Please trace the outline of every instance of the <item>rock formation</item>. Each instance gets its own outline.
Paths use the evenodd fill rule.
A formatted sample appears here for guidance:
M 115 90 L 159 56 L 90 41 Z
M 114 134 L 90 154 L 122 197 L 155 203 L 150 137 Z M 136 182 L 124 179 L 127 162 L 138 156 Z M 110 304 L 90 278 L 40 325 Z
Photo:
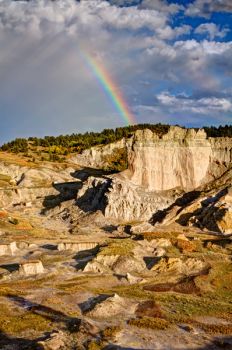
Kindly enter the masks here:
M 21 263 L 19 269 L 19 273 L 27 276 L 40 274 L 44 272 L 44 268 L 42 262 L 38 260 L 34 261 L 30 261 Z
M 107 165 L 107 157 L 109 156 L 115 151 L 126 148 L 128 144 L 131 141 L 129 141 L 124 138 L 116 142 L 103 146 L 96 146 L 89 149 L 84 150 L 81 155 L 77 155 L 75 156 L 70 159 L 70 162 L 75 163 L 84 167 L 87 167 L 102 168 Z
M 16 242 L 7 243 L 3 242 L 0 242 L 0 256 L 9 255 L 14 255 L 18 250 L 16 243 Z
M 194 189 L 203 184 L 222 175 L 227 168 L 231 166 L 232 156 L 232 140 L 229 138 L 208 138 L 204 130 L 195 131 L 194 129 L 185 129 L 178 127 L 171 127 L 168 133 L 159 138 L 157 134 L 149 130 L 139 130 L 134 134 L 129 153 L 129 177 L 132 182 L 137 185 L 142 186 L 151 191 L 160 191 L 167 190 L 179 187 L 185 190 L 189 190 Z
M 128 152 L 128 160 L 129 166 L 127 170 L 122 173 L 102 178 L 89 177 L 79 193 L 77 203 L 85 211 L 92 211 L 101 210 L 107 218 L 112 218 L 125 221 L 136 220 L 148 220 L 158 210 L 163 210 L 173 203 L 182 193 L 195 189 L 216 179 L 221 176 L 231 167 L 232 159 L 232 140 L 229 138 L 207 138 L 206 134 L 204 130 L 185 129 L 178 127 L 170 127 L 168 133 L 160 137 L 155 133 L 148 129 L 136 131 L 133 137 L 126 144 Z
M 94 242 L 81 242 L 77 243 L 73 242 L 63 242 L 58 244 L 57 249 L 60 251 L 69 250 L 77 252 L 89 250 L 92 250 L 98 247 L 98 243 Z
M 138 306 L 138 303 L 136 303 L 128 299 L 118 296 L 120 295 L 114 294 L 113 296 L 108 298 L 95 306 L 94 309 L 89 312 L 88 315 L 91 316 L 98 318 L 98 317 L 103 318 L 108 318 L 113 316 L 117 316 L 121 315 L 122 316 L 126 314 L 134 314 L 137 306 Z

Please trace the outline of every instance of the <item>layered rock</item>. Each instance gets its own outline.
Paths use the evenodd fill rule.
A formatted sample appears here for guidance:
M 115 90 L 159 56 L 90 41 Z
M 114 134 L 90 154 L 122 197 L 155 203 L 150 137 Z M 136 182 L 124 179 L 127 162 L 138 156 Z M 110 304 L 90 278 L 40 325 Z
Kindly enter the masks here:
M 136 131 L 134 135 L 126 144 L 128 156 L 128 162 L 129 166 L 127 170 L 119 174 L 102 178 L 96 178 L 90 177 L 84 185 L 82 189 L 78 194 L 77 204 L 85 211 L 92 211 L 101 210 L 106 217 L 124 221 L 137 220 L 148 220 L 156 211 L 165 209 L 173 203 L 183 192 L 192 190 L 198 187 L 218 178 L 231 167 L 232 159 L 232 139 L 228 138 L 208 138 L 204 130 L 185 129 L 178 127 L 170 127 L 168 133 L 160 137 L 159 135 L 148 129 Z
M 128 176 L 133 183 L 137 185 L 142 186 L 151 191 L 162 191 L 179 187 L 185 190 L 191 190 L 221 175 L 231 166 L 232 156 L 232 140 L 229 138 L 208 138 L 204 130 L 185 129 L 178 127 L 171 127 L 168 133 L 160 137 L 155 133 L 150 130 L 139 130 L 134 134 L 132 142 L 129 148 L 129 169 Z
M 92 250 L 98 247 L 98 243 L 94 242 L 77 242 L 79 243 L 71 242 L 63 242 L 58 244 L 57 248 L 59 251 L 68 250 L 74 251 L 77 252 L 89 250 Z
M 21 274 L 28 276 L 40 274 L 44 272 L 44 268 L 42 262 L 38 260 L 34 261 L 31 261 L 25 262 L 20 265 L 19 272 Z
M 18 250 L 16 243 L 17 242 L 6 243 L 0 242 L 0 256 L 9 255 L 14 255 Z

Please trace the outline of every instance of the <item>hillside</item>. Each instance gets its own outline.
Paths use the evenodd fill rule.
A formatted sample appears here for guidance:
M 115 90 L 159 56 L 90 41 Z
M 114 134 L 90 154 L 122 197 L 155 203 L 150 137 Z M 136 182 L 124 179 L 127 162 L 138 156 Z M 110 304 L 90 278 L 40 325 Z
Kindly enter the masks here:
M 65 155 L 59 162 L 44 160 L 50 147 L 60 147 L 53 144 L 38 147 L 32 139 L 19 142 L 26 144 L 31 156 L 24 155 L 23 150 L 15 152 L 17 141 L 0 152 L 0 323 L 0 349 L 5 350 L 43 350 L 158 349 L 186 350 L 198 349 L 211 350 L 230 349 L 232 345 L 231 269 L 232 249 L 232 139 L 229 135 L 230 127 L 206 129 L 192 129 L 160 125 L 122 132 L 122 138 L 110 143 L 102 141 L 92 147 Z

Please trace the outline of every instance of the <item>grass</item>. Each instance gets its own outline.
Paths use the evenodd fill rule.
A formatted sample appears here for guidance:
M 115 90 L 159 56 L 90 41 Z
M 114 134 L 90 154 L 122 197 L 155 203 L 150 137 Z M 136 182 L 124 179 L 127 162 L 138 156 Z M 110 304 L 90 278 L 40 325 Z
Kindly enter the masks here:
M 171 324 L 166 320 L 165 319 L 148 317 L 147 316 L 145 317 L 137 318 L 128 320 L 128 324 L 139 328 L 143 328 L 157 330 L 163 330 L 168 328 Z
M 101 333 L 101 335 L 103 338 L 110 339 L 114 338 L 121 330 L 121 327 L 119 326 L 111 326 L 113 327 L 108 327 L 104 329 Z
M 0 315 L 0 330 L 5 333 L 11 335 L 17 335 L 29 330 L 39 332 L 43 332 L 51 330 L 52 326 L 50 321 L 41 315 L 35 314 L 31 312 L 16 313 L 15 311 L 11 310 L 11 308 L 6 305 L 1 304 L 0 306 L 1 310 Z
M 45 283 L 46 285 L 50 282 L 53 283 L 52 276 L 53 275 L 49 274 L 44 277 L 36 279 L 33 278 L 29 279 L 20 280 L 5 282 L 0 284 L 0 296 L 3 296 L 11 294 L 23 295 L 28 292 L 28 290 L 36 289 L 37 288 L 41 288 Z
M 204 331 L 209 334 L 216 335 L 216 334 L 231 335 L 232 333 L 232 325 L 230 324 L 208 324 L 197 322 L 195 322 L 194 325 L 200 328 Z
M 100 251 L 98 255 L 109 256 L 113 256 L 117 255 L 124 256 L 132 255 L 134 253 L 132 252 L 136 245 L 135 242 L 130 239 L 122 239 L 124 240 L 119 240 L 111 242 L 105 247 L 103 247 Z
M 18 165 L 21 166 L 33 167 L 33 168 L 37 167 L 37 165 L 24 157 L 23 156 L 22 154 L 15 154 L 8 152 L 2 152 L 1 150 L 0 155 L 0 161 L 4 161 L 5 163 Z

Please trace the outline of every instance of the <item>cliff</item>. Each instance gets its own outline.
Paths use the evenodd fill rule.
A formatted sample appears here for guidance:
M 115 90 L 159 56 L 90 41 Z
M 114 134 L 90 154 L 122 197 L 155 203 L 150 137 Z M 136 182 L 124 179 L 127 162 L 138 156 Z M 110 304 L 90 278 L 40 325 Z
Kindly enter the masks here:
M 78 194 L 78 205 L 86 211 L 90 211 L 101 210 L 106 217 L 115 219 L 128 221 L 133 220 L 149 220 L 154 213 L 158 211 L 163 210 L 174 203 L 177 198 L 181 196 L 186 192 L 196 189 L 220 177 L 231 167 L 232 159 L 232 138 L 208 138 L 204 130 L 185 129 L 178 127 L 171 127 L 168 133 L 160 137 L 155 133 L 148 129 L 136 131 L 133 137 L 126 142 L 129 166 L 127 170 L 121 173 L 103 178 L 89 178 L 81 190 Z M 105 154 L 105 148 L 102 146 L 102 154 Z
M 232 156 L 232 139 L 228 138 L 208 138 L 204 130 L 195 131 L 194 129 L 184 129 L 177 127 L 171 127 L 168 133 L 159 138 L 158 135 L 147 129 L 137 131 L 134 135 L 130 147 L 128 147 L 128 156 L 129 170 L 127 175 L 131 182 L 139 186 L 143 186 L 150 191 L 160 191 L 172 189 L 178 187 L 187 190 L 195 189 L 199 186 L 220 176 L 231 166 Z

